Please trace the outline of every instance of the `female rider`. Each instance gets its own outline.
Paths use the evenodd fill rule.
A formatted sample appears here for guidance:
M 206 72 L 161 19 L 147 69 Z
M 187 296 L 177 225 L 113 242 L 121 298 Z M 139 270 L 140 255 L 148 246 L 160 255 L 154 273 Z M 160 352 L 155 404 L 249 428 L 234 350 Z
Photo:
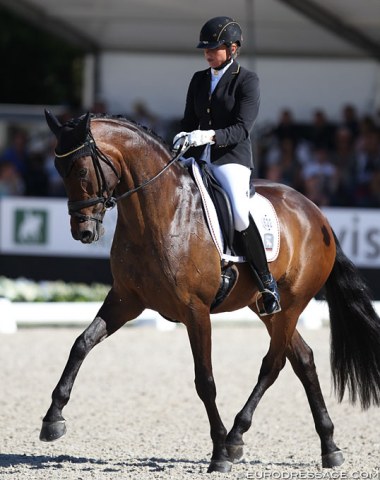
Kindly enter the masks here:
M 201 30 L 198 48 L 203 49 L 205 58 L 210 68 L 195 73 L 189 85 L 184 116 L 180 124 L 184 131 L 176 135 L 173 141 L 174 146 L 186 139 L 192 147 L 186 154 L 199 160 L 205 145 L 210 144 L 210 168 L 213 174 L 227 193 L 231 202 L 237 239 L 250 266 L 262 295 L 264 308 L 260 315 L 271 315 L 280 311 L 280 297 L 276 282 L 269 270 L 261 237 L 249 210 L 250 205 L 249 194 L 250 179 L 253 162 L 250 133 L 258 113 L 260 97 L 258 76 L 239 65 L 236 60 L 242 41 L 242 31 L 238 23 L 230 17 L 215 17 L 206 22 Z

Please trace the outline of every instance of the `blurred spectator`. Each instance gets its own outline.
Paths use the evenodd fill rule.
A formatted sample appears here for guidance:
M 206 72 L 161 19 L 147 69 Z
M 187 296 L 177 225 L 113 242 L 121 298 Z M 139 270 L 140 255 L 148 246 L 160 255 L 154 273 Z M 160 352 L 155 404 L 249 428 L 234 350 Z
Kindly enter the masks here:
M 280 142 L 280 144 L 269 150 L 265 160 L 264 175 L 267 179 L 280 183 L 282 183 L 297 189 L 301 189 L 301 165 L 297 155 L 296 146 L 293 139 L 289 137 L 284 137 Z
M 373 205 L 372 193 L 374 186 L 372 182 L 372 178 L 377 175 L 380 170 L 380 134 L 379 129 L 374 126 L 361 131 L 360 140 L 358 146 L 357 161 L 354 170 L 354 179 L 355 183 L 354 188 L 354 198 L 356 206 L 365 207 L 372 207 Z
M 154 130 L 157 124 L 157 118 L 149 109 L 145 102 L 141 100 L 137 100 L 133 105 L 133 109 L 131 114 L 132 120 L 141 125 Z
M 337 169 L 332 163 L 329 150 L 323 146 L 317 146 L 314 150 L 311 162 L 304 166 L 302 173 L 304 181 L 304 194 L 319 206 L 323 206 L 330 205 L 332 196 L 334 195 L 337 187 Z
M 326 115 L 324 111 L 320 109 L 314 111 L 312 123 L 310 130 L 309 138 L 311 143 L 313 147 L 320 148 L 320 147 L 325 148 L 331 149 L 333 145 L 334 126 L 329 122 Z
M 30 153 L 27 165 L 25 179 L 25 195 L 30 196 L 43 197 L 48 196 L 49 191 L 48 178 L 45 168 L 45 157 L 43 151 L 34 151 Z
M 171 122 L 165 121 L 161 118 L 154 114 L 149 108 L 143 100 L 137 100 L 133 105 L 133 110 L 131 114 L 131 119 L 138 124 L 151 130 L 167 142 L 170 143 L 173 137 L 168 135 L 168 133 L 171 128 Z
M 329 121 L 324 111 L 320 108 L 315 108 L 311 122 L 297 122 L 291 109 L 285 108 L 281 109 L 276 125 L 256 129 L 255 148 L 258 158 L 258 176 L 291 186 L 305 195 L 319 206 L 330 205 L 375 208 L 380 208 L 380 109 L 375 118 L 369 115 L 358 116 L 356 109 L 352 104 L 348 103 L 341 108 L 341 117 L 335 124 Z M 6 147 L 0 154 L 0 195 L 24 195 L 66 197 L 62 179 L 54 167 L 54 152 L 55 140 L 49 132 L 29 141 L 27 133 L 21 127 L 15 126 L 10 131 L 10 138 Z M 139 100 L 134 103 L 130 119 L 152 130 L 169 144 L 178 128 L 178 119 L 164 120 L 153 113 L 144 101 Z M 84 113 L 67 109 L 58 117 L 62 123 Z M 95 102 L 90 111 L 96 113 L 106 113 L 106 105 L 101 100 Z
M 372 208 L 380 208 L 380 169 L 376 169 L 378 170 L 374 171 L 371 177 L 369 184 L 369 201 L 367 205 L 367 207 Z
M 28 140 L 26 131 L 20 128 L 15 128 L 10 135 L 10 140 L 9 144 L 0 155 L 0 162 L 6 161 L 12 163 L 15 168 L 20 175 L 23 176 L 26 174 L 26 167 L 28 159 L 27 144 L 27 140 Z
M 370 133 L 376 129 L 376 124 L 374 119 L 369 115 L 365 115 L 360 119 L 359 124 L 359 134 L 356 142 L 356 146 L 359 151 L 362 147 L 363 142 L 367 134 Z
M 66 193 L 62 179 L 55 167 L 54 160 L 55 162 L 55 139 L 50 139 L 45 156 L 44 168 L 45 172 L 48 182 L 48 196 L 55 197 L 62 197 L 66 196 Z
M 332 199 L 332 203 L 337 206 L 348 206 L 353 204 L 353 192 L 355 184 L 355 170 L 357 162 L 357 156 L 355 146 L 354 137 L 350 129 L 345 126 L 341 126 L 336 131 L 334 139 L 334 146 L 331 157 L 331 161 L 336 168 L 337 176 L 337 185 L 334 195 Z
M 284 139 L 291 139 L 294 145 L 296 145 L 299 138 L 299 130 L 297 126 L 294 121 L 293 114 L 290 109 L 283 109 L 280 113 L 279 121 L 276 127 L 272 131 L 272 133 L 275 137 L 278 142 L 280 142 Z
M 346 128 L 350 131 L 351 135 L 354 140 L 358 137 L 359 133 L 359 122 L 356 110 L 354 106 L 350 104 L 345 104 L 342 110 L 342 117 L 341 126 Z
M 23 195 L 25 189 L 24 184 L 22 177 L 12 162 L 8 161 L 2 161 L 0 164 L 0 197 L 5 196 L 12 196 Z
M 320 176 L 316 173 L 311 173 L 304 178 L 304 189 L 302 193 L 310 200 L 318 206 L 320 207 L 327 206 L 330 204 L 329 198 L 326 194 L 321 187 Z

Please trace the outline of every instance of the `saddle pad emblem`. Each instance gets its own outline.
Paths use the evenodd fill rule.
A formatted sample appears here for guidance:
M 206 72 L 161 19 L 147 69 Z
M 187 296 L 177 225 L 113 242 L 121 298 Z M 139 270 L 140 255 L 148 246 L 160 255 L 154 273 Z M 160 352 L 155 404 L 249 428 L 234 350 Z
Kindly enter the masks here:
M 274 238 L 273 234 L 269 233 L 265 233 L 263 238 L 263 242 L 265 250 L 272 251 L 274 247 Z

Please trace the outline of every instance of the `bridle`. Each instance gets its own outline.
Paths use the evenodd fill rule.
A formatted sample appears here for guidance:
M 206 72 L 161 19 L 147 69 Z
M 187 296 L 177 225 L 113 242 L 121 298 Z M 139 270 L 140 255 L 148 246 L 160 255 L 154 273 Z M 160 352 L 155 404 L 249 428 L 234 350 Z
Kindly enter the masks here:
M 90 155 L 96 175 L 98 186 L 97 196 L 85 200 L 75 201 L 68 201 L 68 214 L 77 218 L 80 222 L 91 221 L 98 223 L 102 223 L 105 212 L 114 208 L 118 201 L 129 197 L 153 182 L 158 178 L 175 162 L 191 147 L 187 142 L 183 142 L 180 147 L 173 150 L 175 154 L 165 166 L 154 176 L 134 188 L 129 190 L 118 196 L 113 196 L 113 190 L 111 191 L 107 183 L 101 164 L 102 162 L 109 166 L 117 178 L 119 183 L 120 179 L 119 175 L 111 160 L 98 148 L 90 131 L 85 142 L 74 150 L 63 154 L 54 153 L 57 159 L 66 157 L 73 163 L 78 157 Z M 101 203 L 103 206 L 102 211 L 89 215 L 84 215 L 79 211 L 85 208 Z

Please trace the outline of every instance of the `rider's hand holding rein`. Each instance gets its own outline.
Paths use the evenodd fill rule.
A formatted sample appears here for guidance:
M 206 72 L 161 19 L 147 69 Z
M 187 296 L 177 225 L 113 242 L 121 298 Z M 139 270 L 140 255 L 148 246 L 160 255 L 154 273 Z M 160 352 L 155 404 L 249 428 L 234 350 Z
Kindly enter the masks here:
M 173 142 L 173 148 L 178 150 L 187 141 L 189 146 L 196 147 L 208 144 L 215 144 L 215 130 L 195 130 L 191 132 L 181 132 L 174 137 Z

